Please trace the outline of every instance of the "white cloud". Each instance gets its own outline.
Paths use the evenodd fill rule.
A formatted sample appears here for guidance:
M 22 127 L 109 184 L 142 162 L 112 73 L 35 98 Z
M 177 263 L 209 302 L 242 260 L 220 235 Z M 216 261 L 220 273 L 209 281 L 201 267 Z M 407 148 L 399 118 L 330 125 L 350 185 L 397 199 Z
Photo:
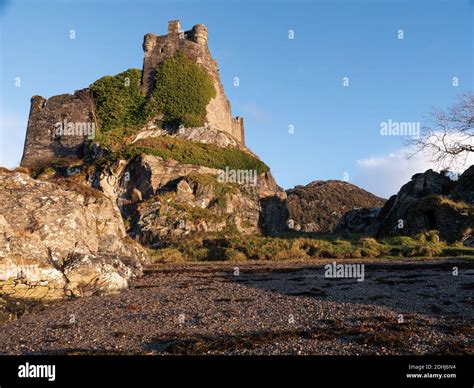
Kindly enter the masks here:
M 413 153 L 411 147 L 405 147 L 395 152 L 383 155 L 371 156 L 363 159 L 357 160 L 357 172 L 355 175 L 354 183 L 375 194 L 387 198 L 397 193 L 401 186 L 408 182 L 414 174 L 424 172 L 429 169 L 438 170 L 440 169 L 431 161 L 429 156 L 418 153 L 410 157 Z M 461 172 L 469 166 L 474 164 L 474 155 L 469 155 L 465 162 L 461 164 L 457 167 L 457 172 Z

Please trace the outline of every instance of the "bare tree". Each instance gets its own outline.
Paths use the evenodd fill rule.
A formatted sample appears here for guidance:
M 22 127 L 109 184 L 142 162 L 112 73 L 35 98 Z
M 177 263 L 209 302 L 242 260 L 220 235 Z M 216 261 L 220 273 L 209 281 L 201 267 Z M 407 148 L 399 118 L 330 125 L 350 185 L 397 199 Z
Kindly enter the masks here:
M 412 155 L 421 152 L 430 157 L 431 161 L 441 168 L 451 168 L 458 164 L 465 164 L 467 158 L 470 153 L 474 152 L 474 92 L 460 94 L 455 104 L 446 110 L 434 109 L 428 116 L 427 124 L 422 126 L 420 136 L 409 140 L 408 143 L 413 146 L 414 151 Z

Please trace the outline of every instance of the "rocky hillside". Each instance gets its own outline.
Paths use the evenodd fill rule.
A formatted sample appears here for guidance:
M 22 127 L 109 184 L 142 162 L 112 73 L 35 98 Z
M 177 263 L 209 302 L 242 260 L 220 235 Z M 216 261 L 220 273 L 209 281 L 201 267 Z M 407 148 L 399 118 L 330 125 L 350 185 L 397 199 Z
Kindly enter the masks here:
M 343 181 L 333 180 L 326 181 L 314 181 L 305 186 L 297 186 L 293 189 L 287 190 L 289 217 L 293 222 L 293 229 L 308 232 L 321 232 L 325 233 L 332 232 L 340 219 L 346 212 L 360 208 L 381 208 L 384 204 L 385 200 L 374 195 L 352 184 Z

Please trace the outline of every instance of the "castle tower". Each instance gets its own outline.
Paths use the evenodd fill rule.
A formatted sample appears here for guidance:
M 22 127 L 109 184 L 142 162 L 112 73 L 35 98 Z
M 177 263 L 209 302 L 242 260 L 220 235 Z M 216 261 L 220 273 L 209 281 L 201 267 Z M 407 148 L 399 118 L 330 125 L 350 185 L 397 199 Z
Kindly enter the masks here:
M 194 26 L 192 30 L 194 35 L 194 40 L 199 44 L 207 47 L 208 37 L 208 31 L 206 26 L 202 24 L 199 24 Z
M 188 31 L 181 31 L 180 20 L 168 21 L 168 33 L 165 35 L 157 35 L 149 33 L 144 36 L 143 47 L 144 53 L 143 70 L 141 84 L 141 90 L 144 95 L 150 95 L 153 91 L 155 84 L 155 72 L 158 66 L 166 60 L 174 55 L 177 51 L 181 51 L 194 62 L 206 69 L 213 79 L 216 90 L 216 97 L 211 100 L 208 105 L 206 111 L 206 118 L 209 125 L 231 135 L 240 143 L 244 145 L 244 137 L 243 118 L 235 119 L 232 117 L 230 104 L 225 94 L 221 81 L 217 63 L 212 57 L 208 47 L 208 30 L 206 26 L 202 24 L 198 24 Z

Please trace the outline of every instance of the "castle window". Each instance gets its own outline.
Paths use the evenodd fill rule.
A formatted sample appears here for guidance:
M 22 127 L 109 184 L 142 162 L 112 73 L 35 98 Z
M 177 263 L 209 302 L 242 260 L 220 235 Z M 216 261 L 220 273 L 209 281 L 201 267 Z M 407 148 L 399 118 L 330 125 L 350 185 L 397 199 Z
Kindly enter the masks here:
M 163 48 L 160 48 L 160 49 L 161 54 L 164 50 Z

